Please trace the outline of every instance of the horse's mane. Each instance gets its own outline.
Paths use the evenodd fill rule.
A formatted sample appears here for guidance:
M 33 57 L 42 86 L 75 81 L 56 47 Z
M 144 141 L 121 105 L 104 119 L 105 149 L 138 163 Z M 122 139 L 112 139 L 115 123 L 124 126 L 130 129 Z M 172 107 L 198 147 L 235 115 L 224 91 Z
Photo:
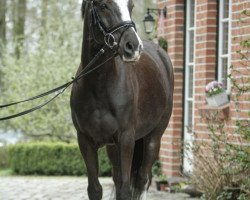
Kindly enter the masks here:
M 83 0 L 82 3 L 81 9 L 82 17 L 83 19 L 84 17 L 86 4 L 86 0 Z

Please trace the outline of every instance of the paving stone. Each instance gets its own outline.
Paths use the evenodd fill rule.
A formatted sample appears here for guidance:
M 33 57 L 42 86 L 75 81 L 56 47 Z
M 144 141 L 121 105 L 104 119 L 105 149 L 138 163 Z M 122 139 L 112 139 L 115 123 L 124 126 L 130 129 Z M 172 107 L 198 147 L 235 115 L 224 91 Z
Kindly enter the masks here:
M 87 178 L 79 177 L 28 177 L 13 176 L 9 177 L 0 177 L 0 200 L 88 200 L 87 193 Z M 188 197 L 190 196 L 184 194 L 172 194 L 165 192 L 160 192 L 155 190 L 154 187 L 151 187 L 148 194 L 148 200 L 195 200 Z M 103 187 L 103 200 L 114 200 L 114 188 L 113 183 L 111 178 L 101 178 L 100 181 Z

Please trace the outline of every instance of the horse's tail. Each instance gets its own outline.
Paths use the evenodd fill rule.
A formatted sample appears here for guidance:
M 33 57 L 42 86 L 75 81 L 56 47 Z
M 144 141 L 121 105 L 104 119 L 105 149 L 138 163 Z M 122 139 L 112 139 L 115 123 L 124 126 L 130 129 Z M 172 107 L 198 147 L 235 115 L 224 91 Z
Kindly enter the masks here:
M 139 176 L 139 171 L 141 167 L 143 158 L 143 139 L 140 139 L 136 141 L 135 144 L 133 158 L 131 172 L 131 180 L 132 188 L 136 188 L 134 187 L 135 185 L 137 180 L 138 174 Z

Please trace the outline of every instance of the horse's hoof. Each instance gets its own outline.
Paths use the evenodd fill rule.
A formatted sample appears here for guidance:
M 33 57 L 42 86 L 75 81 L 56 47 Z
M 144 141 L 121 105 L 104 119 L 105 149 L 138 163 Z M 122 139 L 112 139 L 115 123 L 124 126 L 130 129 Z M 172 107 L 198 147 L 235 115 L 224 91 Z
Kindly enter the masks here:
M 102 195 L 103 191 L 102 193 L 102 188 L 101 186 L 97 187 L 93 187 L 89 186 L 88 189 L 88 195 L 90 200 L 100 200 L 102 199 Z

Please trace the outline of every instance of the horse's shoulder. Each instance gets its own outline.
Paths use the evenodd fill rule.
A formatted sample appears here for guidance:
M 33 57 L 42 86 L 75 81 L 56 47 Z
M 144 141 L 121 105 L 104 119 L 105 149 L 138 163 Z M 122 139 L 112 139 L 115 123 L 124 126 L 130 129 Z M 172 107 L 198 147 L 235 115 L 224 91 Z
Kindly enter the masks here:
M 160 55 L 166 57 L 168 60 L 169 58 L 169 57 L 166 51 L 162 49 L 159 45 L 160 44 L 157 44 L 152 41 L 144 40 L 143 43 L 144 51 L 145 53 L 150 55 L 154 57 L 155 58 L 156 58 Z
M 157 44 L 152 41 L 144 40 L 143 42 L 144 50 L 144 54 L 148 55 L 151 59 L 156 60 L 160 60 L 165 64 L 163 65 L 170 67 L 168 68 L 172 68 L 172 64 L 169 56 L 168 53 Z
M 157 44 L 151 41 L 149 41 L 145 40 L 144 42 L 143 40 L 144 50 L 144 54 L 146 55 L 147 59 L 151 59 L 155 64 L 156 62 L 158 67 L 166 70 L 168 79 L 172 81 L 170 82 L 173 82 L 173 68 L 171 60 L 167 52 L 163 49 Z
M 152 41 L 147 40 L 143 40 L 143 44 L 144 50 L 148 51 L 153 49 L 157 49 L 159 45 L 155 43 Z

